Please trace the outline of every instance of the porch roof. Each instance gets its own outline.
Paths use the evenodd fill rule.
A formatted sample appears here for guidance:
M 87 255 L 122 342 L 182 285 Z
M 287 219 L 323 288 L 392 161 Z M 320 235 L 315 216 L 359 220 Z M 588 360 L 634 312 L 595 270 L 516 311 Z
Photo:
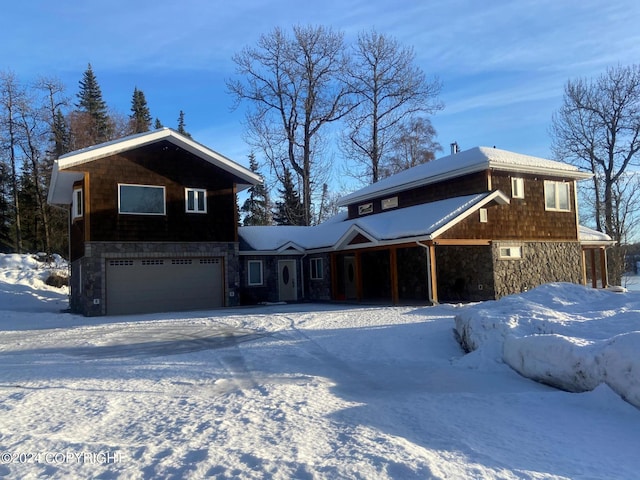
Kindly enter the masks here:
M 347 220 L 345 215 L 341 215 L 317 226 L 258 226 L 240 227 L 238 233 L 242 240 L 240 253 L 251 254 L 298 253 L 290 252 L 292 248 L 299 252 L 324 249 L 329 250 L 345 249 L 358 234 L 362 235 L 374 244 L 390 244 L 416 240 L 428 240 L 436 237 L 478 209 L 491 202 L 502 203 L 509 203 L 509 198 L 499 191 L 457 197 Z

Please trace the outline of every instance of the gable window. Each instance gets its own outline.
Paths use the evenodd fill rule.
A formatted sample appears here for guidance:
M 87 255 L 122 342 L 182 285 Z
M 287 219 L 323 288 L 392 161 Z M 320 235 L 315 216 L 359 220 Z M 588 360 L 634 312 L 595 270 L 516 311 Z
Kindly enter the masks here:
M 545 210 L 564 211 L 570 211 L 570 184 L 566 182 L 552 181 L 544 181 L 545 203 Z
M 156 215 L 165 215 L 165 187 L 160 186 L 124 184 L 119 184 L 118 200 L 119 210 L 119 214 Z
M 512 193 L 512 198 L 516 198 L 523 199 L 524 197 L 524 179 L 522 178 L 514 177 L 511 179 Z
M 398 197 L 396 196 L 394 197 L 386 198 L 381 201 L 381 206 L 382 210 L 388 210 L 386 209 L 396 208 L 398 205 Z
M 479 211 L 480 222 L 483 223 L 487 223 L 488 221 L 488 213 L 486 208 L 480 208 Z
M 358 206 L 358 214 L 361 215 L 369 214 L 373 212 L 373 203 L 367 203 Z
M 206 189 L 186 188 L 185 191 L 185 198 L 186 212 L 193 213 L 207 213 L 206 194 Z
M 79 218 L 83 216 L 83 192 L 82 188 L 77 188 L 73 190 L 72 209 L 72 218 L 74 219 Z
M 263 284 L 263 262 L 260 260 L 248 260 L 247 267 L 248 265 L 248 285 L 252 286 L 261 285 Z
M 323 258 L 312 258 L 310 261 L 310 276 L 312 280 L 319 280 L 323 279 Z

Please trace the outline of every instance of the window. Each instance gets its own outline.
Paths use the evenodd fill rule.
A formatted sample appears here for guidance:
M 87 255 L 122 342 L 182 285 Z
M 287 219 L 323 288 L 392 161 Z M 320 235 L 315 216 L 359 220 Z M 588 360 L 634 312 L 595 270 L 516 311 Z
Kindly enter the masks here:
M 165 215 L 165 188 L 161 186 L 137 185 L 119 184 L 119 193 L 118 198 L 120 214 L 161 215 Z
M 480 222 L 483 223 L 487 223 L 488 219 L 488 215 L 487 210 L 486 208 L 480 208 L 479 211 Z
M 499 255 L 500 259 L 522 259 L 522 246 L 504 246 L 499 248 Z
M 248 285 L 252 286 L 259 285 L 263 285 L 263 264 L 261 260 L 248 260 Z
M 570 195 L 570 184 L 565 182 L 551 181 L 544 181 L 545 201 L 545 206 L 546 210 L 566 211 L 570 211 L 570 203 L 569 199 Z
M 310 276 L 312 280 L 319 280 L 323 279 L 323 258 L 312 258 L 310 261 Z
M 83 216 L 83 191 L 81 188 L 73 189 L 72 210 L 72 218 L 74 219 L 79 218 Z
M 203 189 L 187 188 L 185 190 L 185 196 L 186 212 L 195 213 L 207 213 L 206 190 Z
M 381 206 L 382 210 L 384 210 L 397 207 L 398 205 L 398 198 L 397 196 L 381 200 Z
M 512 191 L 512 198 L 516 198 L 523 199 L 524 197 L 524 179 L 515 177 L 511 179 Z
M 359 205 L 358 208 L 358 214 L 361 215 L 369 214 L 373 212 L 373 203 L 366 203 L 368 204 Z

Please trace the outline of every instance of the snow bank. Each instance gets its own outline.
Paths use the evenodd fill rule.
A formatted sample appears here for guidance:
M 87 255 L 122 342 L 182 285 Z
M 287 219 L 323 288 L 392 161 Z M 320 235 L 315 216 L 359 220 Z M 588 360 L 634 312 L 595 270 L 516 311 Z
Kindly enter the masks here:
M 472 353 L 467 363 L 504 362 L 523 376 L 571 392 L 593 391 L 599 384 L 606 384 L 628 402 L 640 408 L 640 296 L 637 292 L 617 293 L 570 284 L 557 283 L 545 285 L 524 294 L 505 297 L 497 301 L 469 306 L 455 317 L 456 329 L 463 348 Z
M 34 255 L 18 254 L 0 254 L 0 282 L 6 285 L 5 289 L 10 285 L 20 285 L 29 287 L 40 290 L 53 290 L 58 291 L 61 289 L 47 285 L 47 281 L 53 274 L 62 277 L 68 277 L 68 266 L 66 261 L 60 256 L 56 254 L 52 255 L 47 255 L 43 253 L 33 254 Z

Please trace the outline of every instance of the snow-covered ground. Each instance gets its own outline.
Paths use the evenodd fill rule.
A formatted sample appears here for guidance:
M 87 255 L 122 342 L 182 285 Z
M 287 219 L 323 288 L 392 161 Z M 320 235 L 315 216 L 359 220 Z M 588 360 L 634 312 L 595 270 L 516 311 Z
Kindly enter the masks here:
M 547 479 L 631 479 L 640 477 L 640 410 L 615 392 L 633 393 L 640 374 L 638 370 L 640 318 L 640 292 L 612 293 L 563 284 L 548 285 L 519 296 L 473 305 L 425 307 L 377 307 L 306 304 L 116 317 L 86 318 L 65 313 L 66 293 L 41 283 L 46 272 L 26 257 L 0 255 L 0 478 L 248 478 Z M 579 370 L 596 378 L 583 393 L 570 393 L 524 378 L 504 362 L 505 356 L 528 373 Z M 454 336 L 456 323 L 476 351 L 465 355 Z M 577 360 L 587 366 L 575 369 Z

